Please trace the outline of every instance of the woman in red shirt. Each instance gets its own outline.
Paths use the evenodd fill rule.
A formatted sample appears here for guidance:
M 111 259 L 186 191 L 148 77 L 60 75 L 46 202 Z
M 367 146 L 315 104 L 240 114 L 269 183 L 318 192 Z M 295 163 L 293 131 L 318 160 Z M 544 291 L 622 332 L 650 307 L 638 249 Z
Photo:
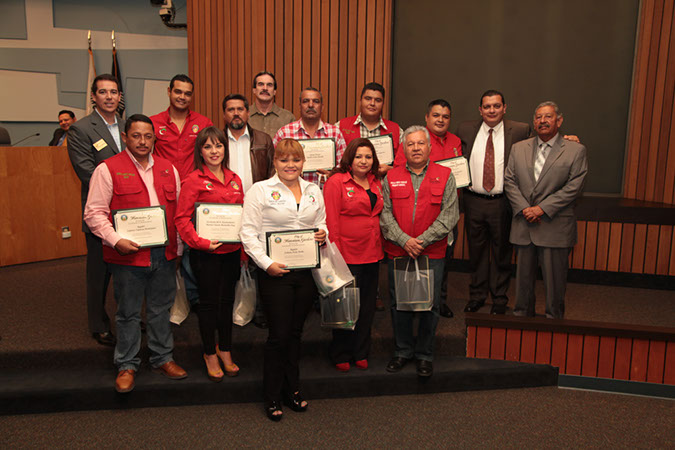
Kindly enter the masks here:
M 326 208 L 326 221 L 329 232 L 329 239 L 336 244 L 356 280 L 357 285 L 360 289 L 360 311 L 355 330 L 333 330 L 333 339 L 329 353 L 332 360 L 338 370 L 347 372 L 352 360 L 359 369 L 367 369 L 371 339 L 370 335 L 372 322 L 374 317 L 379 275 L 379 261 L 383 258 L 382 239 L 379 222 L 379 216 L 383 207 L 382 190 L 378 175 L 379 164 L 374 147 L 368 139 L 359 138 L 352 141 L 347 147 L 340 163 L 324 186 L 324 196 Z
M 243 204 L 242 183 L 240 177 L 228 168 L 229 155 L 226 144 L 227 137 L 219 128 L 209 127 L 202 130 L 196 138 L 194 157 L 195 170 L 183 180 L 175 220 L 176 227 L 183 241 L 192 249 L 189 254 L 190 263 L 197 282 L 200 299 L 200 304 L 198 312 L 199 324 L 208 376 L 213 382 L 221 381 L 224 375 L 219 362 L 221 360 L 228 376 L 236 376 L 240 370 L 231 358 L 232 314 L 235 286 L 240 274 L 240 243 L 222 243 L 215 239 L 210 240 L 198 236 L 192 219 L 195 214 L 195 202 L 208 203 Z M 216 330 L 219 334 L 216 346 Z

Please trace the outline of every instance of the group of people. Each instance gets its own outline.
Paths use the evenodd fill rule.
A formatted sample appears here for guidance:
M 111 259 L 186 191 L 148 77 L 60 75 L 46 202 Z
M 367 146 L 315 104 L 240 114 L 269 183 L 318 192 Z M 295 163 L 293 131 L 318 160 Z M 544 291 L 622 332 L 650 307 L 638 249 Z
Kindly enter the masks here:
M 378 295 L 379 263 L 387 260 L 395 347 L 386 371 L 397 372 L 414 358 L 419 377 L 432 376 L 434 335 L 440 315 L 453 316 L 447 305 L 447 262 L 453 255 L 454 232 L 459 216 L 458 192 L 462 192 L 471 268 L 470 299 L 464 311 L 475 312 L 492 296 L 491 314 L 505 314 L 513 243 L 517 248 L 518 260 L 515 314 L 534 316 L 534 282 L 538 264 L 542 266 L 547 295 L 546 316 L 563 317 L 567 256 L 576 239 L 574 200 L 580 195 L 587 169 L 585 149 L 574 136 L 564 139 L 559 132 L 563 117 L 555 103 L 545 101 L 534 110 L 535 137 L 527 124 L 505 120 L 506 104 L 502 93 L 488 90 L 480 97 L 480 120 L 460 124 L 457 136 L 450 133 L 451 104 L 440 98 L 429 103 L 424 126 L 412 126 L 403 131 L 398 124 L 382 118 L 385 89 L 378 83 L 367 83 L 361 92 L 360 113 L 332 125 L 322 121 L 323 96 L 312 86 L 300 92 L 300 120 L 275 104 L 276 78 L 265 70 L 253 78 L 253 105 L 242 94 L 229 94 L 222 103 L 225 130 L 216 129 L 209 119 L 189 109 L 195 84 L 187 75 L 176 75 L 168 86 L 169 109 L 152 117 L 135 114 L 125 120 L 116 113 L 120 98 L 118 79 L 107 74 L 97 76 L 92 85 L 93 113 L 70 125 L 63 137 L 73 166 L 82 183 L 83 228 L 87 245 L 87 298 L 90 333 L 101 344 L 114 346 L 117 392 L 131 392 L 140 363 L 141 309 L 145 298 L 148 345 L 152 369 L 176 380 L 188 375 L 172 358 L 173 340 L 168 316 L 176 291 L 175 270 L 180 266 L 197 311 L 207 376 L 216 382 L 240 372 L 232 356 L 232 307 L 241 265 L 248 267 L 257 283 L 260 298 L 258 320 L 270 328 L 264 355 L 264 393 L 266 414 L 274 422 L 283 418 L 282 403 L 298 412 L 308 407 L 300 392 L 298 363 L 303 323 L 319 295 L 310 270 L 288 270 L 284 264 L 271 258 L 266 249 L 266 232 L 313 229 L 318 246 L 329 240 L 339 249 L 360 290 L 360 311 L 354 330 L 334 330 L 329 353 L 336 370 L 368 369 L 371 327 Z M 414 260 L 426 259 L 434 281 L 432 310 L 417 312 L 397 309 L 393 272 L 401 260 Z M 165 246 L 142 247 L 118 234 L 111 219 L 114 210 L 163 206 L 165 211 L 168 240 Z M 193 215 L 197 203 L 243 204 L 239 241 L 225 243 L 198 236 Z M 302 173 L 305 160 L 302 139 L 332 138 L 335 144 L 337 167 Z M 435 162 L 462 156 L 466 157 L 473 182 L 459 191 L 451 169 Z M 381 164 L 371 138 L 391 134 L 395 156 L 393 164 Z M 105 308 L 105 296 L 111 273 L 117 306 L 115 338 Z

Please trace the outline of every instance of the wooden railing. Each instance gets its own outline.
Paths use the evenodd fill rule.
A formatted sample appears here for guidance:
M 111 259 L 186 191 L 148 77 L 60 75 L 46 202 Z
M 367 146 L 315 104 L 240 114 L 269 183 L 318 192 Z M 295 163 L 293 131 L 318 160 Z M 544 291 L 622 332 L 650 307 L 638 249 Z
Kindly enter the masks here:
M 560 320 L 466 313 L 467 337 L 466 357 L 507 360 L 550 365 L 559 368 L 560 374 L 575 375 L 675 385 L 675 328 L 668 328 L 569 320 Z

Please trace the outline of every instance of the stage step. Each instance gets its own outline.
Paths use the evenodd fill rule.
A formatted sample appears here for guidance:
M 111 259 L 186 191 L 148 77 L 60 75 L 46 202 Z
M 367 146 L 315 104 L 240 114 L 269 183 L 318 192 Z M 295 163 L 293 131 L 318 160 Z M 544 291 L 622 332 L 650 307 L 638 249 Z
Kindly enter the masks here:
M 50 370 L 3 370 L 0 374 L 0 414 L 48 413 L 66 411 L 116 409 L 229 403 L 262 402 L 262 362 L 251 365 L 242 363 L 240 376 L 232 378 L 226 378 L 220 383 L 213 383 L 207 379 L 203 365 L 192 359 L 183 365 L 190 375 L 185 380 L 173 381 L 153 372 L 144 364 L 138 374 L 134 391 L 127 394 L 117 394 L 114 389 L 115 370 L 98 368 L 58 368 Z M 400 373 L 392 374 L 385 371 L 388 358 L 379 357 L 371 359 L 369 369 L 364 371 L 354 368 L 348 373 L 337 372 L 324 357 L 304 357 L 301 363 L 301 387 L 306 399 L 362 397 L 385 395 L 423 394 L 471 390 L 515 388 L 557 385 L 558 371 L 551 366 L 458 357 L 443 357 L 434 362 L 434 374 L 430 379 L 422 380 L 417 377 L 414 362 L 409 363 Z

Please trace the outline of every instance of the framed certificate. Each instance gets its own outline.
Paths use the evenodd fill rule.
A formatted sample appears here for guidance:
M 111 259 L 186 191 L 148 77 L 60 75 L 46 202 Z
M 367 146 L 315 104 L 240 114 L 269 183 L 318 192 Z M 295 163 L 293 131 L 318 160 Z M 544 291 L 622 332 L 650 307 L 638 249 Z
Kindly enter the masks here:
M 267 254 L 272 260 L 286 265 L 288 270 L 320 268 L 320 259 L 319 244 L 314 238 L 314 233 L 319 229 L 305 229 L 301 230 L 296 230 L 273 232 L 266 232 Z
M 303 172 L 315 172 L 319 169 L 331 170 L 336 164 L 336 149 L 335 140 L 332 138 L 320 138 L 316 139 L 310 139 L 298 140 L 303 149 L 305 160 L 303 167 Z
M 165 206 L 161 205 L 160 206 L 115 210 L 111 211 L 113 221 L 113 225 L 117 233 L 123 238 L 129 239 L 137 244 L 142 248 L 164 246 L 168 244 L 168 236 L 165 210 Z
M 195 229 L 199 237 L 211 240 L 215 239 L 223 243 L 236 243 L 240 242 L 239 232 L 241 228 L 241 221 L 243 209 L 243 204 L 201 203 L 199 202 L 195 204 Z
M 393 164 L 395 156 L 394 153 L 394 149 L 393 138 L 391 134 L 384 135 L 375 137 L 370 137 L 368 138 L 374 146 L 378 159 L 380 165 L 388 165 Z
M 457 156 L 457 157 L 436 161 L 437 164 L 450 168 L 455 179 L 457 188 L 467 187 L 472 185 L 471 176 L 468 161 L 464 156 Z

